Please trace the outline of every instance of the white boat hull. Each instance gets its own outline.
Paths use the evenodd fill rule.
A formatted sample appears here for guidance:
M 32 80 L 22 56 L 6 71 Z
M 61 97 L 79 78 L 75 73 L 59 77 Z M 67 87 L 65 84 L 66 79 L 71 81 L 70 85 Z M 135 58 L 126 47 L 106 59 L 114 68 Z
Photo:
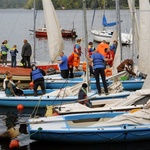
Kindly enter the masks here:
M 109 30 L 101 30 L 103 31 L 97 30 L 91 30 L 91 32 L 93 36 L 93 40 L 98 42 L 102 42 L 104 40 L 108 43 L 110 43 L 111 37 L 112 39 L 113 31 Z M 128 45 L 131 44 L 131 38 L 132 40 L 131 35 L 132 34 L 126 33 L 121 33 L 121 36 L 122 44 Z

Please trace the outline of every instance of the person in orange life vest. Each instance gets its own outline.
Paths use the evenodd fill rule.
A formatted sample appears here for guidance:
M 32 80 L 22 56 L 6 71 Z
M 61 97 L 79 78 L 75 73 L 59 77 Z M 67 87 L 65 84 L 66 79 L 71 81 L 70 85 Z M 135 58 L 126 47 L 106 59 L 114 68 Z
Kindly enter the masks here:
M 115 55 L 113 50 L 110 50 L 110 48 L 105 48 L 106 56 L 105 58 L 107 58 L 106 64 L 110 67 L 112 67 L 114 59 L 114 57 Z
M 68 58 L 68 66 L 69 74 L 69 78 L 73 78 L 74 77 L 73 70 L 74 65 L 73 67 L 74 58 L 74 54 L 72 53 Z
M 76 71 L 79 71 L 78 66 L 79 68 L 80 62 L 80 58 L 82 51 L 81 53 L 81 49 L 80 42 L 81 44 L 81 39 L 77 39 L 76 44 L 74 46 L 74 64 L 73 62 L 75 69 L 76 67 Z
M 83 101 L 79 101 L 79 103 L 80 103 L 87 106 L 88 107 L 92 107 L 92 103 L 88 100 L 86 100 L 87 98 L 87 84 L 85 83 L 83 83 L 81 88 L 80 89 L 78 93 L 78 100 L 80 100 L 85 99 Z
M 105 58 L 106 56 L 105 48 L 106 48 L 110 47 L 109 46 L 106 42 L 104 39 L 100 44 L 99 43 L 96 49 L 96 51 L 103 55 Z

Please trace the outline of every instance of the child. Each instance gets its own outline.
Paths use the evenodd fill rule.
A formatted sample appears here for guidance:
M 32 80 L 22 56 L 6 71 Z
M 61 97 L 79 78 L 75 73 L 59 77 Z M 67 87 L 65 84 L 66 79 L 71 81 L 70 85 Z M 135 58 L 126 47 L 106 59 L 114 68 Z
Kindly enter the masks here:
M 16 58 L 18 51 L 16 48 L 18 47 L 15 45 L 10 49 L 11 59 L 11 67 L 14 67 L 15 69 L 16 65 Z

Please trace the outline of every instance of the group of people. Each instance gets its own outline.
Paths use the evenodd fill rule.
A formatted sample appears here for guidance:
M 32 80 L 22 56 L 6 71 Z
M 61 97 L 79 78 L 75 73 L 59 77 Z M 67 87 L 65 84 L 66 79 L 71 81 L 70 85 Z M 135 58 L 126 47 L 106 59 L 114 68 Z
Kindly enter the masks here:
M 15 68 L 17 64 L 17 54 L 19 51 L 17 49 L 17 45 L 14 45 L 11 49 L 9 45 L 8 46 L 8 41 L 6 40 L 4 40 L 1 45 L 1 52 L 2 66 L 8 67 L 7 66 L 7 60 L 8 52 L 10 52 L 11 58 L 11 67 L 14 67 Z M 32 54 L 32 50 L 31 46 L 26 39 L 22 42 L 24 43 L 22 47 L 22 51 L 21 54 L 22 58 L 21 62 L 24 68 L 31 68 L 31 65 L 30 58 Z
M 23 90 L 21 90 L 18 86 L 21 82 L 20 80 L 16 83 L 13 82 L 13 76 L 9 70 L 8 69 L 5 73 L 5 77 L 3 81 L 3 88 L 5 91 L 6 96 L 24 96 Z M 44 78 L 45 74 L 46 75 L 45 71 L 39 68 L 37 68 L 35 64 L 32 64 L 31 67 L 32 69 L 30 74 L 30 78 L 33 83 L 34 96 L 37 96 L 38 95 L 37 90 L 39 85 L 41 89 L 42 90 L 42 94 L 45 94 L 46 92 Z
M 89 61 L 88 63 L 89 65 L 90 75 L 92 75 L 95 77 L 97 90 L 98 94 L 101 95 L 102 91 L 101 91 L 99 75 L 101 75 L 101 78 L 103 83 L 105 94 L 108 95 L 109 93 L 106 81 L 106 77 L 105 72 L 106 67 L 112 67 L 117 47 L 117 42 L 115 39 L 112 45 L 108 45 L 104 39 L 96 48 L 93 46 L 93 42 L 89 42 L 88 45 L 88 52 L 86 56 L 86 57 Z M 55 63 L 56 61 L 59 65 L 61 72 L 61 76 L 64 78 L 72 78 L 74 77 L 73 72 L 74 67 L 76 69 L 74 70 L 79 70 L 80 61 L 80 57 L 82 53 L 80 44 L 82 40 L 78 38 L 74 46 L 74 48 L 72 54 L 68 57 L 63 53 L 65 52 L 60 52 L 60 54 L 61 60 L 56 60 Z M 129 59 L 126 59 L 125 61 L 120 64 L 117 68 L 118 72 L 125 70 L 127 71 L 134 76 L 136 76 L 136 75 L 133 71 L 133 60 Z

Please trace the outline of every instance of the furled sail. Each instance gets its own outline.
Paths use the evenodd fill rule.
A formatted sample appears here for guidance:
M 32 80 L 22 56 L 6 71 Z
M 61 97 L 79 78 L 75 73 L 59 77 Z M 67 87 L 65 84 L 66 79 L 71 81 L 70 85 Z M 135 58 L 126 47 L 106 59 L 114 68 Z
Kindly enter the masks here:
M 149 0 L 141 0 L 143 1 L 139 1 L 140 7 L 139 6 L 140 24 L 140 32 L 139 49 L 139 58 L 138 63 L 139 71 L 145 74 L 148 74 L 150 70 L 149 68 L 150 66 L 150 5 Z
M 54 61 L 59 54 L 60 51 L 63 51 L 64 47 L 63 42 L 61 31 L 60 25 L 58 21 L 57 15 L 51 0 L 42 0 L 43 5 L 44 15 L 46 26 L 47 31 L 48 43 L 50 58 L 51 61 Z

